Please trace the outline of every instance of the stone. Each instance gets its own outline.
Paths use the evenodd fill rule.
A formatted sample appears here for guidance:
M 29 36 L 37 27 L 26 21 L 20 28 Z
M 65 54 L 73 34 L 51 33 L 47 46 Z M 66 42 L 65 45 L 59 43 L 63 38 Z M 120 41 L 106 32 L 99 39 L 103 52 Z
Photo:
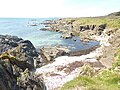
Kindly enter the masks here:
M 43 62 L 55 61 L 54 60 L 55 58 L 59 56 L 63 56 L 68 54 L 69 50 L 66 48 L 58 46 L 53 46 L 55 47 L 44 47 L 40 49 L 40 54 L 43 60 Z
M 25 89 L 29 90 L 27 89 L 32 90 L 46 90 L 46 87 L 43 82 L 39 77 L 38 79 L 34 72 L 30 71 L 26 65 L 27 64 L 25 64 L 22 62 L 21 62 L 16 59 L 17 58 L 13 56 L 8 53 L 2 53 L 0 56 L 0 90 L 27 90 Z M 23 63 L 24 65 L 24 70 L 23 67 L 20 66 L 23 66 Z
M 24 40 L 15 36 L 5 35 L 0 35 L 0 54 L 6 52 L 13 56 L 18 60 L 15 61 L 19 61 L 15 63 L 17 64 L 22 63 L 20 67 L 24 69 L 27 67 L 27 68 L 32 69 L 34 68 L 34 58 L 39 56 L 38 55 L 38 54 L 35 48 L 32 43 L 28 40 Z
M 65 39 L 69 39 L 74 37 L 73 33 L 69 31 L 63 33 L 62 34 L 61 38 Z

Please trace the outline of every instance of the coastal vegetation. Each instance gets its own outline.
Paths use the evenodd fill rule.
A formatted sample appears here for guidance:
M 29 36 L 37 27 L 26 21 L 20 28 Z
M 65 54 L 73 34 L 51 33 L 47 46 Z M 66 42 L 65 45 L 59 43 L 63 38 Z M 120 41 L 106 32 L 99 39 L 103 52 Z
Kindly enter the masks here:
M 111 56 L 114 55 L 112 59 L 113 59 L 112 68 L 106 69 L 108 68 L 104 68 L 96 73 L 92 76 L 87 75 L 89 74 L 83 75 L 79 74 L 79 76 L 68 82 L 64 84 L 60 90 L 120 90 L 120 51 L 119 40 L 118 36 L 119 37 L 118 33 L 117 32 L 114 36 L 115 39 L 113 39 L 112 43 L 111 43 L 111 49 L 110 48 L 107 50 L 110 50 L 109 53 L 113 53 L 112 54 L 107 54 L 105 55 L 111 55 Z M 97 17 L 93 17 L 79 18 L 75 18 L 75 22 L 74 23 L 81 25 L 89 25 L 93 24 L 97 25 L 97 24 L 99 25 L 104 23 L 107 24 L 107 29 L 110 29 L 114 30 L 115 28 L 119 29 L 120 27 L 120 16 L 119 11 L 118 13 L 114 13 L 107 15 L 109 16 Z M 93 69 L 90 68 L 89 69 L 87 72 L 90 72 L 88 71 Z M 110 56 L 106 56 L 106 57 L 110 57 Z M 110 59 L 108 58 L 104 60 Z M 103 62 L 107 62 L 105 61 L 103 60 Z M 69 21 L 71 20 L 69 19 L 68 19 Z M 108 53 L 109 52 L 107 51 L 107 53 Z M 112 48 L 114 48 L 113 50 Z M 105 50 L 104 51 L 105 53 Z
M 95 75 L 91 77 L 89 76 L 85 76 L 81 75 L 74 79 L 69 82 L 68 82 L 62 86 L 63 87 L 59 90 L 77 90 L 75 89 L 80 90 L 78 89 L 83 90 L 119 90 L 120 88 L 120 69 L 119 71 L 120 67 L 120 53 L 118 56 L 117 54 L 117 59 L 113 64 L 113 69 L 111 70 L 107 69 L 107 70 L 104 69 Z
M 74 22 L 75 24 L 79 24 L 79 25 L 100 25 L 100 24 L 107 24 L 107 26 L 108 28 L 120 28 L 120 15 L 119 14 L 116 16 L 116 14 L 114 15 L 114 14 L 113 15 L 108 15 L 108 16 L 101 16 L 101 17 L 66 18 L 65 20 L 68 21 L 68 22 L 72 20 L 74 20 Z M 119 12 L 118 12 L 119 13 Z
M 116 90 L 120 90 L 120 46 L 119 42 L 120 42 L 119 36 L 120 30 L 120 15 L 118 11 L 118 13 L 114 13 L 106 16 L 96 17 L 74 18 L 65 18 L 57 20 L 48 20 L 44 24 L 50 29 L 43 29 L 46 30 L 51 30 L 62 33 L 62 34 L 61 38 L 66 39 L 73 39 L 73 42 L 75 42 L 89 39 L 88 42 L 92 40 L 97 40 L 100 44 L 100 45 L 93 47 L 89 47 L 88 49 L 75 52 L 69 52 L 68 48 L 62 47 L 61 46 L 49 47 L 48 48 L 44 47 L 40 49 L 39 53 L 29 40 L 24 40 L 20 38 L 14 36 L 4 35 L 0 35 L 0 40 L 1 46 L 0 51 L 0 90 L 4 90 L 8 88 L 10 90 L 47 90 L 45 89 L 51 90 L 55 90 L 59 88 L 61 90 Z M 78 40 L 72 37 L 81 37 Z M 86 44 L 85 42 L 84 45 Z M 66 56 L 63 55 L 68 55 Z
M 120 17 L 101 17 L 97 18 L 83 18 L 77 19 L 76 23 L 77 22 L 81 24 L 96 24 L 100 25 L 101 24 L 106 23 L 109 28 L 120 28 Z
M 103 70 L 101 71 L 96 75 L 92 77 L 86 76 L 79 76 L 71 81 L 66 83 L 66 85 L 65 83 L 61 89 L 62 90 L 120 90 L 120 74 L 118 72 L 111 70 Z
M 120 49 L 118 49 L 115 55 L 115 61 L 114 61 L 112 69 L 108 70 L 110 69 L 105 69 L 101 70 L 95 74 L 90 75 L 93 72 L 93 68 L 91 67 L 86 66 L 83 72 L 86 72 L 85 75 L 80 75 L 74 79 L 70 81 L 63 85 L 61 89 L 59 90 L 80 90 L 78 89 L 83 90 L 119 90 L 120 88 Z M 90 73 L 90 74 L 86 74 L 89 73 Z

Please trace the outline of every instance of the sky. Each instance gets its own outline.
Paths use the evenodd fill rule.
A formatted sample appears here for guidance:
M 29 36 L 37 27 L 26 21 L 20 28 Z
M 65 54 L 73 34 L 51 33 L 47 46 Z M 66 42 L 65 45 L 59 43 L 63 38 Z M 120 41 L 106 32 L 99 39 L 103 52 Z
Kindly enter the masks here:
M 56 17 L 86 17 L 99 16 L 106 15 L 112 12 L 120 11 L 120 0 L 0 0 L 0 17 L 15 17 L 28 18 L 39 18 Z

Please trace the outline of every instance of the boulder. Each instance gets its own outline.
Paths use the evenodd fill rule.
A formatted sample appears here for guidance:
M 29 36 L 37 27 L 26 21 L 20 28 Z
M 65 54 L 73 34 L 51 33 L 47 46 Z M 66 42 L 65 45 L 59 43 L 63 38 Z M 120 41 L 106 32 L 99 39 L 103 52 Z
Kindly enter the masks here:
M 22 63 L 24 64 L 20 67 L 24 69 L 27 67 L 29 69 L 33 69 L 34 67 L 34 58 L 39 56 L 38 55 L 38 54 L 35 48 L 31 42 L 27 40 L 24 40 L 15 36 L 5 35 L 0 35 L 0 54 L 4 52 L 6 52 L 15 57 L 16 57 L 16 58 L 18 62 L 16 63 L 20 64 L 18 63 Z
M 53 47 L 44 47 L 40 49 L 40 54 L 43 60 L 43 62 L 46 62 L 44 63 L 51 61 L 53 61 L 56 57 L 61 56 L 67 55 L 69 51 L 68 49 L 63 47 L 57 46 Z
M 25 68 L 25 70 L 23 70 L 20 64 L 24 64 L 22 63 L 16 64 L 17 60 L 14 56 L 10 55 L 7 53 L 2 53 L 0 56 L 0 90 L 46 90 L 46 88 L 42 80 L 38 78 L 37 77 L 34 73 L 34 72 L 29 71 L 28 68 Z
M 69 39 L 74 37 L 73 33 L 69 31 L 67 31 L 63 33 L 62 34 L 61 38 L 65 39 Z
M 18 79 L 18 83 L 20 87 L 21 85 L 20 90 L 46 90 L 46 88 L 44 84 L 43 85 L 43 80 L 39 78 L 37 78 L 37 76 L 32 72 L 30 72 L 27 68 L 25 71 L 21 73 L 20 77 Z
M 107 24 L 102 24 L 98 26 L 99 28 L 97 29 L 101 30 L 104 30 L 106 28 Z

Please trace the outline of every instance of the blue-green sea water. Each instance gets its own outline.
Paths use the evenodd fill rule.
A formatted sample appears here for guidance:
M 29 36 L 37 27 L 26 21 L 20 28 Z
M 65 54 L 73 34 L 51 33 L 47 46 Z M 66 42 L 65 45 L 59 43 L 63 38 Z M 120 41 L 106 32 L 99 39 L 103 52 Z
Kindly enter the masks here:
M 43 31 L 39 30 L 39 29 L 44 27 L 45 26 L 39 23 L 41 23 L 45 20 L 49 20 L 54 18 L 35 18 L 37 19 L 29 18 L 0 18 L 0 34 L 5 35 L 10 35 L 19 36 L 17 37 L 22 38 L 26 40 L 30 40 L 36 48 L 38 48 L 42 46 L 51 45 L 49 46 L 53 45 L 51 46 L 57 45 L 61 45 L 69 47 L 72 50 L 81 50 L 86 49 L 98 44 L 99 43 L 94 41 L 90 42 L 86 43 L 86 44 L 82 42 L 77 38 L 77 41 L 75 41 L 72 39 L 67 39 L 67 40 L 60 38 L 61 34 L 61 33 L 50 31 Z M 33 24 L 37 24 L 37 26 L 29 26 Z

